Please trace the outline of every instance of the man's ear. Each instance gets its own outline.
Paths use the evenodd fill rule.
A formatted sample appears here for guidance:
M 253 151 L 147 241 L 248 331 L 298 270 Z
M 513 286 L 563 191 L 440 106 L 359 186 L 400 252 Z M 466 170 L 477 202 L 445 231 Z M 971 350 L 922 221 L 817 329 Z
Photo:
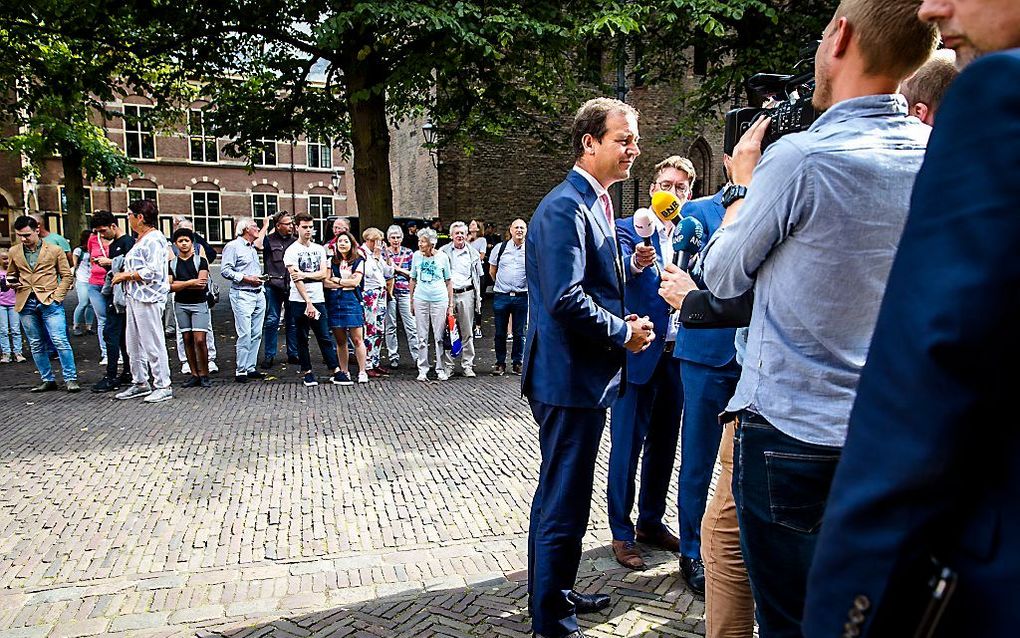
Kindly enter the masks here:
M 909 114 L 917 118 L 923 122 L 928 123 L 927 119 L 931 110 L 928 105 L 922 102 L 918 102 L 913 105 L 910 108 Z
M 853 27 L 845 17 L 839 17 L 834 28 L 833 41 L 833 45 L 831 51 L 831 56 L 839 58 L 843 57 L 850 45 L 853 35 Z

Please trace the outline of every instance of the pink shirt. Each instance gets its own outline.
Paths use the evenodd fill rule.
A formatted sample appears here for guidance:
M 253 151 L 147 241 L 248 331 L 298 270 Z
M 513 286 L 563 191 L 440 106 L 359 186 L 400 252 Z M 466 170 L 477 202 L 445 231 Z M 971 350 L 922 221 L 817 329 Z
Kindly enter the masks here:
M 16 291 L 12 288 L 8 288 L 8 290 L 0 292 L 0 306 L 7 307 L 13 307 L 15 304 Z M 5 277 L 7 274 L 5 270 L 0 270 L 0 277 Z
M 92 234 L 88 241 L 88 251 L 91 259 L 109 256 L 109 246 L 108 242 L 103 242 L 97 234 Z M 107 274 L 107 270 L 96 263 L 92 262 L 89 280 L 89 284 L 96 285 L 103 285 Z

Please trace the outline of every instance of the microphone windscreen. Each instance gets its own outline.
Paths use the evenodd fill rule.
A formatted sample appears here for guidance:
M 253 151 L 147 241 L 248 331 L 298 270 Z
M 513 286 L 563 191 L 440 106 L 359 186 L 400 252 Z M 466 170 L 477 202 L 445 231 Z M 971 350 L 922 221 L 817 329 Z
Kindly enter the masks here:
M 677 197 L 668 191 L 656 191 L 652 196 L 651 209 L 659 219 L 665 223 L 673 221 L 678 217 L 683 204 Z
M 649 209 L 643 208 L 636 211 L 633 218 L 635 233 L 640 237 L 644 239 L 650 238 L 655 233 L 655 214 Z
M 677 225 L 674 235 L 673 248 L 675 252 L 696 253 L 700 251 L 704 243 L 704 230 L 703 226 L 699 220 L 693 217 L 684 217 Z

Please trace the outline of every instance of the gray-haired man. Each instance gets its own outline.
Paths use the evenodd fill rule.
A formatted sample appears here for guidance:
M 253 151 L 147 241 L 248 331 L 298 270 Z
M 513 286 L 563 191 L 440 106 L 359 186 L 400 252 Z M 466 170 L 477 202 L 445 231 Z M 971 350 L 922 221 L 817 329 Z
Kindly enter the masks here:
M 439 249 L 450 258 L 452 272 L 451 279 L 454 296 L 454 312 L 463 347 L 461 361 L 464 377 L 477 376 L 473 370 L 475 352 L 474 347 L 474 317 L 481 309 L 481 286 L 482 266 L 480 253 L 467 242 L 468 225 L 460 220 L 450 225 L 450 236 L 453 241 Z M 452 374 L 455 363 L 449 352 L 443 352 L 443 363 L 447 374 Z
M 259 238 L 260 230 L 252 218 L 242 218 L 237 225 L 237 238 L 225 245 L 222 255 L 221 275 L 231 281 L 229 296 L 237 333 L 235 381 L 245 383 L 253 379 L 261 379 L 265 376 L 256 370 L 257 357 L 262 338 L 263 327 L 266 310 L 266 301 L 262 286 L 262 269 L 254 242 Z

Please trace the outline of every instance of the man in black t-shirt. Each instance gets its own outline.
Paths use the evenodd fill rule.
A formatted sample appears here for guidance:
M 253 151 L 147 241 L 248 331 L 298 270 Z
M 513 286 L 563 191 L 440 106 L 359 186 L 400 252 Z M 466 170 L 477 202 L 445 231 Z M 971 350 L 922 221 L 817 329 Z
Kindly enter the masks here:
M 92 388 L 93 392 L 107 392 L 119 389 L 122 383 L 131 383 L 130 366 L 125 339 L 126 325 L 126 316 L 114 306 L 112 294 L 104 295 L 107 306 L 106 321 L 103 331 L 103 338 L 107 347 L 107 366 L 104 378 Z M 124 233 L 111 212 L 101 210 L 93 214 L 91 226 L 93 230 L 101 239 L 110 241 L 106 255 L 95 255 L 90 258 L 109 272 L 115 258 L 124 256 L 134 245 L 134 238 Z M 123 360 L 123 372 L 118 376 L 118 359 Z

